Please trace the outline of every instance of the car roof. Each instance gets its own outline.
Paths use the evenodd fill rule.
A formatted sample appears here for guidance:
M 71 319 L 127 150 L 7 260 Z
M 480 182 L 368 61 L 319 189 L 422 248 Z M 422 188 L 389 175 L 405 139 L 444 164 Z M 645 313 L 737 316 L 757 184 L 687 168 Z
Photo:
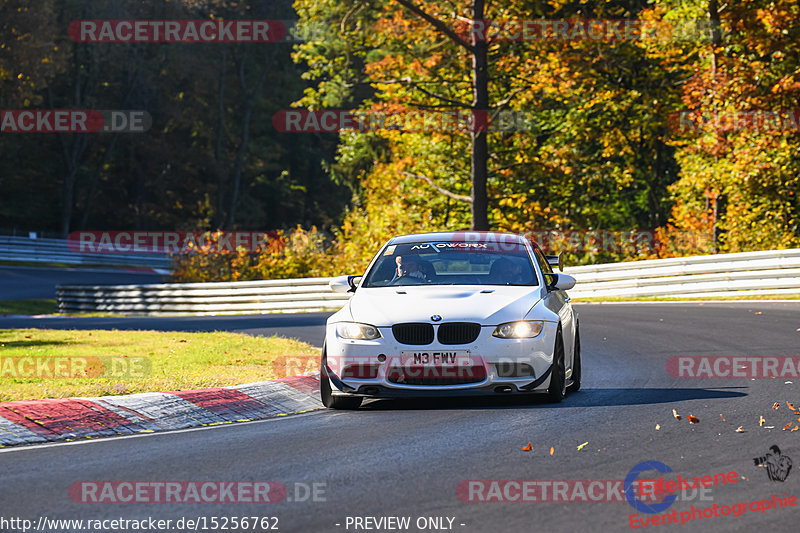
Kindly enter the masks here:
M 522 236 L 514 233 L 494 231 L 467 231 L 443 232 L 435 232 L 412 234 L 397 236 L 391 239 L 388 244 L 391 245 L 435 241 L 473 242 L 477 243 L 486 242 L 497 242 L 512 243 L 524 244 L 528 241 Z

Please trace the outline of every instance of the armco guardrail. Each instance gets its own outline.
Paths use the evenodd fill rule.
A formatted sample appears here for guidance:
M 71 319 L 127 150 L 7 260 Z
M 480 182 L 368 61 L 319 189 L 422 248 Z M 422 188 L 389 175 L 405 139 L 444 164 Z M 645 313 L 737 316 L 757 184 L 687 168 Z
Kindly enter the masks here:
M 800 248 L 787 250 L 767 251 L 662 259 L 567 268 L 566 272 L 576 277 L 579 283 L 569 294 L 574 298 L 599 297 L 629 297 L 662 296 L 666 297 L 743 296 L 758 294 L 800 294 Z
M 0 236 L 0 260 L 13 261 L 90 265 L 143 267 L 166 270 L 170 269 L 170 258 L 165 254 L 83 253 L 75 252 L 69 249 L 65 239 L 33 238 Z
M 593 297 L 646 296 L 689 297 L 800 293 L 800 249 L 704 256 L 573 267 L 564 270 L 578 279 L 578 284 L 569 294 L 574 298 Z M 328 285 L 330 277 L 221 283 L 191 283 L 117 286 L 58 286 L 58 307 L 61 312 L 98 311 L 125 314 L 203 314 L 207 315 L 332 310 L 339 309 L 351 295 L 332 292 Z
M 143 285 L 89 286 L 65 285 L 57 287 L 58 308 L 60 312 L 95 311 L 125 314 L 176 314 L 221 315 L 225 314 L 315 311 L 341 308 L 349 298 L 349 294 L 334 293 L 327 284 L 331 278 L 291 279 L 238 282 L 157 284 Z

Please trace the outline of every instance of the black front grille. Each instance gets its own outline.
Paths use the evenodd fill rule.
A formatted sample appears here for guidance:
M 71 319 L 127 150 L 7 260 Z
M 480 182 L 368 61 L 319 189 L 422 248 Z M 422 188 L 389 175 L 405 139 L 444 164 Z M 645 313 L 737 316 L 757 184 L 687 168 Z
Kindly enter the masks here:
M 395 369 L 390 370 L 387 374 L 387 378 L 390 382 L 403 385 L 426 386 L 440 386 L 457 385 L 479 383 L 486 379 L 486 372 L 485 367 L 481 366 L 458 367 L 457 369 L 442 369 L 430 367 L 414 367 Z
M 434 339 L 434 330 L 432 324 L 422 323 L 405 323 L 392 326 L 392 331 L 395 338 L 399 343 L 410 345 L 424 345 L 431 344 Z
M 451 323 L 444 323 L 439 326 L 438 331 L 438 339 L 441 344 L 448 345 L 468 344 L 474 342 L 480 334 L 481 327 L 478 323 L 456 322 Z

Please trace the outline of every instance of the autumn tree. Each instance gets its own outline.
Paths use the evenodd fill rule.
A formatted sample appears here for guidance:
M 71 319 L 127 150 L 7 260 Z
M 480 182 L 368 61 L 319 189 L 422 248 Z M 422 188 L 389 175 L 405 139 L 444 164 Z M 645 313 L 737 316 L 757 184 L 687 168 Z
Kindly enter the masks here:
M 723 5 L 714 0 L 698 1 L 687 3 L 660 2 L 660 16 L 667 17 L 683 14 L 708 22 L 704 38 L 694 41 L 686 56 L 692 58 L 692 73 L 681 81 L 683 117 L 677 117 L 671 141 L 677 148 L 676 158 L 681 167 L 680 178 L 672 187 L 675 204 L 672 214 L 672 229 L 705 232 L 707 244 L 699 247 L 675 248 L 672 253 L 732 252 L 790 247 L 800 245 L 798 189 L 800 177 L 800 135 L 797 110 L 800 94 L 800 8 L 796 0 L 774 2 L 752 1 Z M 654 53 L 667 54 L 663 49 Z

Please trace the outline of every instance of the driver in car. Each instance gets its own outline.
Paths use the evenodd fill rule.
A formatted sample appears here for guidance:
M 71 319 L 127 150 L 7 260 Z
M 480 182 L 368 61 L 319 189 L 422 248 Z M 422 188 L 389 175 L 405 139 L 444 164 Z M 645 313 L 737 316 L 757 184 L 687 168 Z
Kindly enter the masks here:
M 492 265 L 490 273 L 490 278 L 494 283 L 509 284 L 518 284 L 522 282 L 522 269 L 520 265 L 506 258 L 501 258 Z
M 418 261 L 415 257 L 409 256 L 405 257 L 397 256 L 396 261 L 397 266 L 395 279 L 405 276 L 415 277 L 421 280 L 427 281 L 427 277 L 424 272 L 420 269 L 420 265 Z

